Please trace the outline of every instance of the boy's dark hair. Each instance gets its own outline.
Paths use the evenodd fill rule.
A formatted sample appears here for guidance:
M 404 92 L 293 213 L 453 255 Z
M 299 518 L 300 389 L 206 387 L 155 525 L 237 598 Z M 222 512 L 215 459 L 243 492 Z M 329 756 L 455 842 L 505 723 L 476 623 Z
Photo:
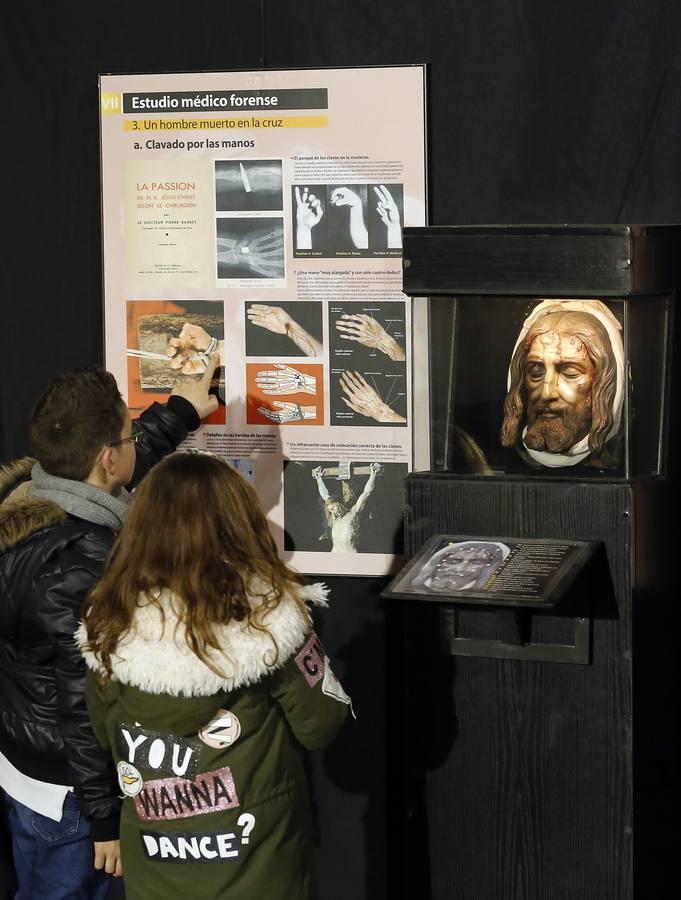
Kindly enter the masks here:
M 89 476 L 99 452 L 104 446 L 119 440 L 125 421 L 125 407 L 114 377 L 107 371 L 97 368 L 89 368 L 62 374 L 53 379 L 34 406 L 29 425 L 31 451 L 48 474 L 82 482 Z

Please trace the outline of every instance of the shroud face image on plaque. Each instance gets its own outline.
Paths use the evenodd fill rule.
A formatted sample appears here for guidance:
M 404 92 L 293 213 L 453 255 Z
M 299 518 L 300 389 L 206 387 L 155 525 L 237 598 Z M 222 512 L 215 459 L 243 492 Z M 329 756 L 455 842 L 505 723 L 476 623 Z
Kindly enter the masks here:
M 460 541 L 448 542 L 434 553 L 408 583 L 409 588 L 420 588 L 427 592 L 450 594 L 461 591 L 481 590 L 510 553 L 510 548 L 502 542 L 490 541 Z
M 663 423 L 668 324 L 668 298 L 645 298 L 647 305 L 630 300 L 626 316 L 622 300 L 470 296 L 430 298 L 434 468 L 485 475 L 532 475 L 555 478 L 619 478 L 660 473 Z M 632 431 L 632 413 L 637 427 Z

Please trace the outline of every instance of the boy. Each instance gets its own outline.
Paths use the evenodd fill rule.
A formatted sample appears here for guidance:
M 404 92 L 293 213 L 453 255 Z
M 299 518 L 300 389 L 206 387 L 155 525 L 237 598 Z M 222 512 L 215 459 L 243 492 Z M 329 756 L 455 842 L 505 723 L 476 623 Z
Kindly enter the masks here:
M 125 486 L 134 486 L 155 462 L 171 451 L 217 407 L 217 399 L 207 392 L 219 357 L 212 356 L 201 379 L 175 389 L 166 406 L 155 403 L 133 423 L 111 374 L 95 368 L 58 376 L 37 401 L 30 423 L 30 439 L 35 459 L 23 459 L 0 469 L 0 784 L 8 804 L 14 857 L 21 896 L 35 900 L 59 900 L 76 897 L 105 898 L 109 889 L 109 874 L 121 874 L 118 844 L 119 792 L 111 762 L 98 745 L 90 725 L 84 698 L 85 667 L 74 640 L 83 599 L 100 576 L 131 499 Z

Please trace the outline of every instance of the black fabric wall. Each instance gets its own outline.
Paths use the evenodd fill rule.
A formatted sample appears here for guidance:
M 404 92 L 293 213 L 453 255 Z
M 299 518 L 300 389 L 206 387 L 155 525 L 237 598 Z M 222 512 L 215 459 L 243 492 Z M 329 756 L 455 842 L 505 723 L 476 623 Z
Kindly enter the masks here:
M 0 66 L 2 90 L 3 251 L 0 257 L 0 298 L 4 333 L 0 390 L 0 452 L 4 458 L 23 451 L 25 411 L 45 381 L 57 371 L 101 359 L 101 272 L 97 79 L 98 73 L 275 67 L 362 65 L 419 62 L 429 63 L 430 181 L 430 224 L 509 222 L 669 222 L 681 219 L 681 59 L 678 55 L 681 13 L 677 0 L 574 0 L 570 3 L 548 3 L 543 0 L 402 0 L 398 3 L 354 0 L 250 0 L 188 4 L 171 0 L 101 4 L 39 0 L 31 4 L 4 4 L 0 17 Z
M 104 72 L 147 72 L 356 65 L 425 62 L 429 65 L 430 224 L 538 222 L 673 222 L 681 220 L 681 71 L 678 57 L 681 11 L 677 0 L 413 0 L 360 2 L 356 0 L 269 0 L 184 3 L 173 0 L 109 4 L 39 0 L 30 4 L 4 3 L 0 18 L 3 175 L 0 202 L 4 227 L 0 267 L 1 339 L 0 370 L 0 459 L 24 453 L 26 413 L 48 378 L 65 369 L 102 361 L 101 270 L 97 75 Z M 397 896 L 389 883 L 400 865 L 387 856 L 385 810 L 391 791 L 404 789 L 388 770 L 386 743 L 404 739 L 400 729 L 385 731 L 396 683 L 385 677 L 386 633 L 378 581 L 332 578 L 333 609 L 326 621 L 325 638 L 355 698 L 359 719 L 338 748 L 315 760 L 318 809 L 322 822 L 321 864 L 325 898 Z

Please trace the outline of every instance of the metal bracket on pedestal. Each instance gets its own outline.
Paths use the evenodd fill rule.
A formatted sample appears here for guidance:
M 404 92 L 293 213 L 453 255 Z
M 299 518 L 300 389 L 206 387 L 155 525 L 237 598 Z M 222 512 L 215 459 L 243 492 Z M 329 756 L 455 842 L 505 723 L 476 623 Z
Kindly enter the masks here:
M 591 660 L 591 619 L 587 617 L 575 617 L 574 622 L 574 643 L 570 645 L 528 642 L 527 638 L 529 633 L 530 617 L 533 611 L 526 609 L 496 609 L 498 632 L 500 636 L 498 640 L 460 637 L 457 632 L 457 609 L 450 607 L 442 610 L 442 618 L 446 641 L 452 654 L 456 656 L 481 657 L 580 664 L 588 664 Z

